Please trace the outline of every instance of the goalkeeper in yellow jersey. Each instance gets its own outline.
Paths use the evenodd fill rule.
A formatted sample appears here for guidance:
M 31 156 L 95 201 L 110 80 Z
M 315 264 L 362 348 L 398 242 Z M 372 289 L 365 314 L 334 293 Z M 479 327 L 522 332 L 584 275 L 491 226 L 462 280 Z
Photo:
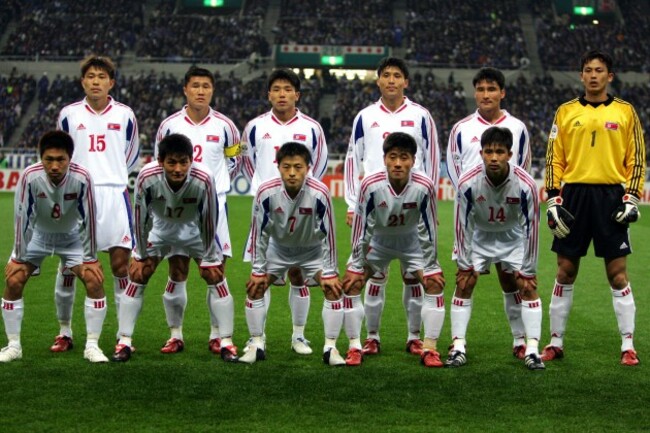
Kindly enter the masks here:
M 584 95 L 562 104 L 557 110 L 549 137 L 546 158 L 546 173 L 545 184 L 548 195 L 548 224 L 554 236 L 552 249 L 557 255 L 558 268 L 550 306 L 551 342 L 543 349 L 542 360 L 547 361 L 564 357 L 563 342 L 581 257 L 585 255 L 593 238 L 595 255 L 604 259 L 605 268 L 612 294 L 614 310 L 622 339 L 620 364 L 631 366 L 639 364 L 633 341 L 636 308 L 626 268 L 626 256 L 631 253 L 628 225 L 640 218 L 638 204 L 643 192 L 646 165 L 643 132 L 639 119 L 632 105 L 607 93 L 609 83 L 613 80 L 612 58 L 606 53 L 594 50 L 586 53 L 581 57 L 580 77 L 585 89 Z

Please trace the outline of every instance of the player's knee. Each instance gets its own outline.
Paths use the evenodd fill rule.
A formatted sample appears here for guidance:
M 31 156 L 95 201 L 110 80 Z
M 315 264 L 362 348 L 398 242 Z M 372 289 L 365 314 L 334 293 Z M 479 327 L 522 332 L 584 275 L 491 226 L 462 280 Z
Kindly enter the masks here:
M 184 272 L 184 270 L 178 269 L 174 269 L 170 268 L 169 271 L 169 277 L 172 281 L 176 281 L 178 282 L 187 280 L 189 272 Z
M 22 298 L 22 294 L 26 283 L 30 276 L 25 276 L 21 275 L 14 275 L 7 279 L 4 293 L 3 297 L 7 300 L 13 301 Z
M 624 288 L 628 285 L 628 280 L 626 272 L 620 272 L 618 273 L 617 273 L 612 276 L 608 277 L 611 287 L 617 290 L 620 290 Z
M 261 287 L 257 287 L 257 288 L 254 292 L 250 293 L 249 294 L 249 298 L 252 300 L 258 300 L 263 298 L 264 297 L 265 289 Z
M 128 266 L 130 255 L 130 250 L 123 248 L 114 248 L 110 250 L 110 263 L 112 274 L 116 276 L 121 277 L 128 275 Z
M 97 299 L 102 299 L 105 295 L 104 289 L 101 283 L 94 278 L 92 279 L 96 281 L 84 281 L 86 288 L 88 298 Z
M 404 276 L 403 279 L 404 284 L 409 285 L 413 285 L 418 284 L 418 279 L 416 278 L 411 278 Z
M 458 298 L 465 299 L 469 299 L 472 297 L 473 291 L 473 287 L 466 286 L 466 287 L 462 289 L 458 287 L 456 287 L 454 295 Z
M 536 289 L 532 288 L 527 288 L 520 291 L 521 298 L 525 301 L 531 301 L 539 299 L 539 296 Z
M 304 280 L 300 268 L 294 267 L 289 269 L 287 273 L 289 280 L 291 284 L 297 286 L 301 286 L 304 284 Z

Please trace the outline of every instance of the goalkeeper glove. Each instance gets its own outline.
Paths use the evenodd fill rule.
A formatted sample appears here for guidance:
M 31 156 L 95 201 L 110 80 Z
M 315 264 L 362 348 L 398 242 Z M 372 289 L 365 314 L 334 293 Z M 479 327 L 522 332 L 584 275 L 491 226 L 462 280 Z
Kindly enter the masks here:
M 625 194 L 622 199 L 623 203 L 616 208 L 612 215 L 612 219 L 619 223 L 624 224 L 635 222 L 641 217 L 640 213 L 638 208 L 639 198 L 633 195 L 629 194 Z
M 559 239 L 563 239 L 570 233 L 570 229 L 575 219 L 574 216 L 562 207 L 563 200 L 560 196 L 556 196 L 547 200 L 547 219 L 548 225 L 554 236 Z

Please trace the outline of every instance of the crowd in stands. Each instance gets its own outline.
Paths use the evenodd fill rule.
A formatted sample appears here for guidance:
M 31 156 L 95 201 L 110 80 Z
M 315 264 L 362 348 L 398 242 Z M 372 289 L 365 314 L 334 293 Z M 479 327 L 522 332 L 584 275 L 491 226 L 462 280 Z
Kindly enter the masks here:
M 0 74 L 0 146 L 3 146 L 9 139 L 35 96 L 37 83 L 33 76 L 29 76 L 25 74 L 19 74 L 13 70 L 9 76 Z

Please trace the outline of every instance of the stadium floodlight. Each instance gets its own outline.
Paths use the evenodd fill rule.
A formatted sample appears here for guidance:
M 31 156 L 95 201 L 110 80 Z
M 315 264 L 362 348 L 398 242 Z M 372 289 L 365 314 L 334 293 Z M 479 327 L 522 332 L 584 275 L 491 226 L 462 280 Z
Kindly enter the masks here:
M 321 56 L 321 64 L 324 65 L 336 66 L 343 65 L 344 63 L 344 57 L 342 56 Z
M 573 11 L 574 15 L 580 15 L 585 16 L 594 14 L 594 8 L 590 6 L 574 6 Z
M 207 7 L 223 7 L 224 5 L 224 0 L 203 0 L 203 5 Z

